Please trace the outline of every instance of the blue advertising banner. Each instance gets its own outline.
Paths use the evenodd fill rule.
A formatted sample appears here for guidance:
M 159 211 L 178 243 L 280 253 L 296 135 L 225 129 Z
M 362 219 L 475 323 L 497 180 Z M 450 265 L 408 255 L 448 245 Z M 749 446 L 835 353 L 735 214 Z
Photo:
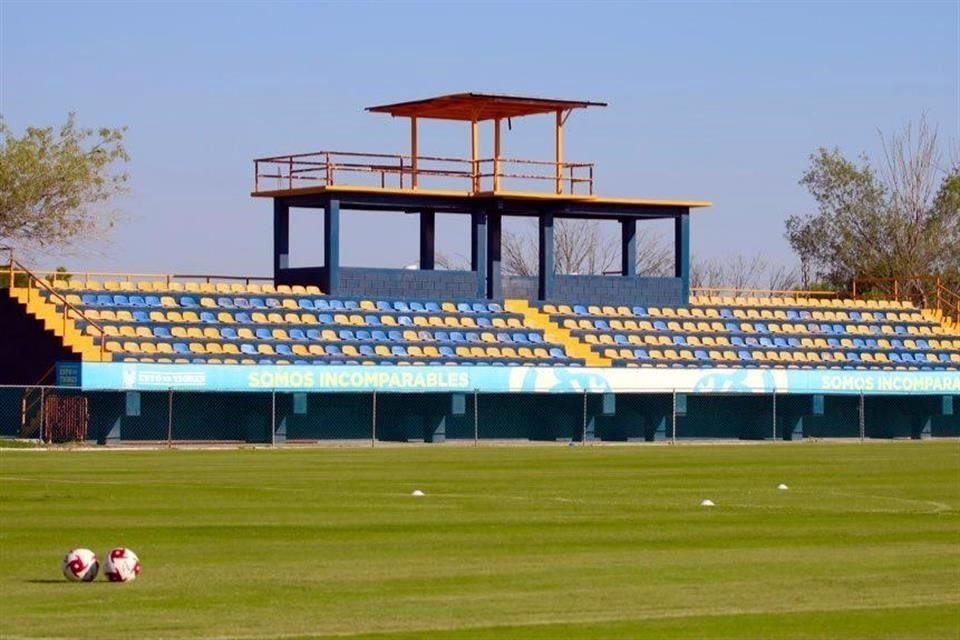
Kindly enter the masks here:
M 836 370 L 734 369 L 644 369 L 556 367 L 390 366 L 171 365 L 136 363 L 83 363 L 80 379 L 83 388 L 89 390 L 271 391 L 340 392 L 454 392 L 459 391 L 557 393 L 603 392 L 656 393 L 676 391 L 686 393 L 767 393 L 892 395 L 903 394 L 960 395 L 960 372 Z

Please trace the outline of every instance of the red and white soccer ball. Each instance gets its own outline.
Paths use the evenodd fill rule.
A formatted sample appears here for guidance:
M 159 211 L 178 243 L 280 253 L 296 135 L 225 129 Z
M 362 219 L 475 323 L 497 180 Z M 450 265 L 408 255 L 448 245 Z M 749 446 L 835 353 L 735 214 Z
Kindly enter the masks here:
M 132 550 L 121 547 L 110 549 L 105 561 L 104 573 L 108 580 L 112 582 L 129 582 L 135 580 L 141 571 L 141 567 L 138 557 Z
M 64 575 L 68 580 L 76 582 L 91 582 L 96 578 L 99 568 L 99 563 L 97 558 L 93 551 L 85 548 L 75 548 L 66 554 L 63 560 L 62 570 Z

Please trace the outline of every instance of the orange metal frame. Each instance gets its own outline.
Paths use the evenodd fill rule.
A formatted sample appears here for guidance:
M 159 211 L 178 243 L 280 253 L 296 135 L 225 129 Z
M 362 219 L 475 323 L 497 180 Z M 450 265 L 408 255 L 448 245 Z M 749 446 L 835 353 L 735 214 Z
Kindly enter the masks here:
M 317 152 L 259 158 L 254 160 L 254 193 L 309 187 L 344 186 L 359 186 L 350 181 L 349 174 L 367 174 L 379 178 L 378 187 L 416 190 L 421 187 L 423 178 L 438 178 L 469 187 L 465 190 L 474 195 L 489 191 L 500 192 L 505 180 L 550 182 L 557 194 L 594 195 L 594 165 L 590 163 L 541 161 L 498 157 L 470 159 L 428 156 L 330 151 Z M 270 184 L 265 181 L 277 181 Z

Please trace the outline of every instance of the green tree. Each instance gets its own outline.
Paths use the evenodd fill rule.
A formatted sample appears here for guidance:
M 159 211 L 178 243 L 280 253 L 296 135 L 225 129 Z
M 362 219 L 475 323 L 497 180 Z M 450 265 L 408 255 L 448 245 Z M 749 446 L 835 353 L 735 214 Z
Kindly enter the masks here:
M 102 206 L 115 195 L 125 190 L 128 175 L 121 167 L 130 159 L 122 142 L 126 128 L 83 129 L 77 127 L 73 113 L 59 129 L 29 127 L 20 138 L 14 134 L 0 115 L 0 243 L 28 250 L 67 246 L 87 239 L 98 237 L 113 224 L 115 215 Z
M 845 157 L 839 150 L 820 148 L 811 157 L 809 166 L 800 180 L 817 202 L 818 213 L 791 217 L 786 221 L 786 237 L 800 259 L 804 284 L 822 283 L 837 289 L 844 289 L 853 278 L 908 278 L 912 276 L 939 275 L 955 287 L 960 281 L 960 162 L 955 161 L 944 167 L 937 142 L 937 132 L 922 120 L 917 128 L 910 126 L 888 138 L 881 135 L 883 154 L 879 169 L 863 154 L 856 163 Z

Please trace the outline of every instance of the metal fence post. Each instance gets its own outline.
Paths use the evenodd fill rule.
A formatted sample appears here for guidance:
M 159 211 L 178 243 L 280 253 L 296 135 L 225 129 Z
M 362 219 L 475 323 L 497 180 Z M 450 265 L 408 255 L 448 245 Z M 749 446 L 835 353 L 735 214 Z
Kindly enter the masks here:
M 45 388 L 41 386 L 40 393 L 40 428 L 39 432 L 40 438 L 40 442 L 46 442 L 45 413 Z
M 168 415 L 167 444 L 168 448 L 172 448 L 172 440 L 173 422 L 172 418 L 173 414 L 173 390 L 171 387 L 168 391 Z
M 272 448 L 276 446 L 275 436 L 276 438 L 276 389 L 273 388 L 271 398 L 271 427 L 270 442 Z
M 581 442 L 582 446 L 586 446 L 587 440 L 587 402 L 588 404 L 587 392 L 588 391 L 584 390 L 583 395 L 583 409 L 582 432 L 582 437 Z
M 671 444 L 676 445 L 676 435 L 677 413 L 677 397 L 676 388 L 672 392 L 672 413 L 671 436 Z
M 371 447 L 375 448 L 376 444 L 376 433 L 377 411 L 377 398 L 376 389 L 374 389 L 372 393 L 372 428 Z
M 775 442 L 777 438 L 776 424 L 777 414 L 777 395 L 775 391 L 772 395 L 772 438 Z
M 474 391 L 474 446 L 477 447 L 479 439 L 479 429 L 478 412 L 479 392 L 477 388 Z
M 865 438 L 865 414 L 864 395 L 861 391 L 859 398 L 859 437 L 861 444 Z

